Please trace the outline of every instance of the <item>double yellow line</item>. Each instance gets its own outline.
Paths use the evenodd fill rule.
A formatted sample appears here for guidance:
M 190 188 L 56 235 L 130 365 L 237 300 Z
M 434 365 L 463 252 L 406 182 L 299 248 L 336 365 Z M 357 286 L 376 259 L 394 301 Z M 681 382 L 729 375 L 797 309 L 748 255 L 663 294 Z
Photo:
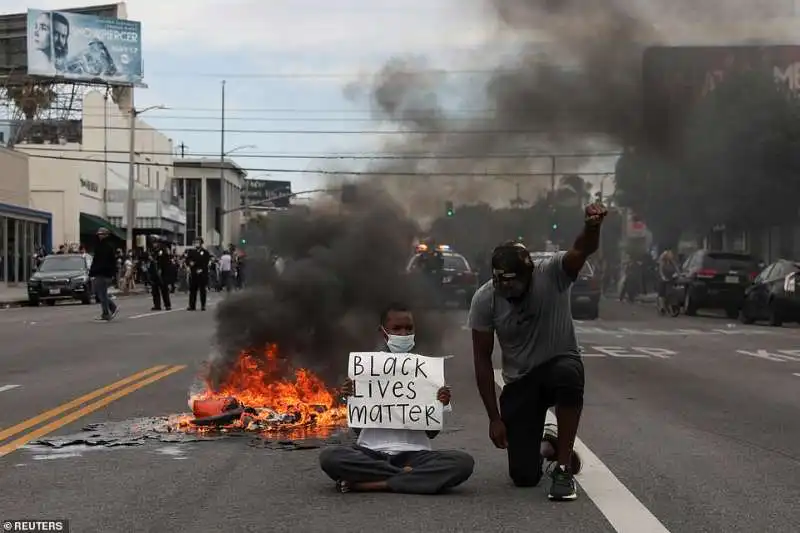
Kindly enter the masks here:
M 0 442 L 13 437 L 35 426 L 55 418 L 53 421 L 4 445 L 0 445 L 0 458 L 27 444 L 106 406 L 116 400 L 121 398 L 170 375 L 185 369 L 187 365 L 158 365 L 101 388 L 22 422 L 9 428 L 0 430 Z M 64 416 L 58 416 L 77 407 L 78 409 Z M 91 403 L 86 403 L 101 397 L 103 398 Z

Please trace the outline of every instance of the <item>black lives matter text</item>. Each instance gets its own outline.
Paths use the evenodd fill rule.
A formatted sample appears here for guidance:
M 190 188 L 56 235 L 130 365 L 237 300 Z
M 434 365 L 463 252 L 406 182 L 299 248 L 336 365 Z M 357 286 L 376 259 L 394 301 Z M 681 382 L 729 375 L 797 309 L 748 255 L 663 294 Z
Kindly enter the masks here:
M 437 390 L 444 382 L 442 360 L 411 354 L 375 353 L 351 353 L 348 375 L 353 382 L 353 394 L 348 400 L 348 418 L 351 427 L 370 427 L 419 429 L 423 430 L 440 429 L 442 424 L 442 406 L 436 399 Z

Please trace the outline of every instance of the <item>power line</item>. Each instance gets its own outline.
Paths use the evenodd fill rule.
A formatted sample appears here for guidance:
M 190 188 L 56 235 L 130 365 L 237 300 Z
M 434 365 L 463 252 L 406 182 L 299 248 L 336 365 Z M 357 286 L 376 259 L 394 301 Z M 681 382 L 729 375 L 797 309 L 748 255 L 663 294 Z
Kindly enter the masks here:
M 432 154 L 428 153 L 408 154 L 363 153 L 341 154 L 297 154 L 237 152 L 225 156 L 239 158 L 287 159 L 354 160 L 476 160 L 499 159 L 568 159 L 610 157 L 619 157 L 621 152 L 550 153 L 552 154 L 534 153 L 527 154 L 521 153 L 491 154 L 483 155 L 451 154 Z M 186 153 L 184 157 L 176 158 L 174 152 L 136 151 L 136 155 L 151 156 L 172 156 L 178 161 L 185 158 L 219 158 L 220 154 L 214 152 L 200 153 L 202 152 Z M 84 154 L 129 154 L 129 150 L 101 150 L 79 150 Z M 31 151 L 51 152 L 57 150 L 39 145 L 26 145 L 20 151 L 27 153 Z M 86 159 L 92 161 L 97 159 Z
M 279 168 L 265 168 L 239 167 L 248 172 L 299 174 L 310 174 L 344 176 L 382 176 L 413 177 L 417 176 L 436 177 L 517 177 L 521 178 L 530 177 L 552 177 L 552 172 L 482 172 L 478 173 L 462 172 L 443 172 L 439 171 L 431 172 L 389 171 L 348 171 L 326 170 L 314 170 Z M 102 159 L 73 158 L 60 156 L 34 155 L 28 155 L 32 158 L 69 161 L 74 161 L 128 165 L 128 161 Z M 578 175 L 585 176 L 606 176 L 612 172 L 579 172 Z M 143 162 L 136 165 L 148 167 L 147 166 L 165 167 L 164 163 L 152 162 Z
M 301 79 L 345 79 L 372 78 L 380 75 L 381 71 L 377 69 L 372 71 L 356 72 L 341 72 L 337 73 L 313 72 L 228 73 L 168 72 L 159 72 L 153 73 L 153 77 L 184 78 L 240 79 L 286 79 L 290 80 Z M 431 75 L 438 76 L 461 75 L 500 75 L 524 72 L 522 69 L 465 69 L 447 70 L 434 68 L 430 69 L 398 70 L 398 74 L 407 75 Z
M 356 117 L 285 117 L 255 116 L 237 117 L 228 116 L 226 111 L 226 122 L 233 121 L 309 122 L 418 122 L 419 120 L 412 117 L 387 117 L 383 118 L 374 116 Z M 220 121 L 221 117 L 217 115 L 202 115 L 198 116 L 178 115 L 158 115 L 147 116 L 149 122 L 156 120 L 197 120 Z M 451 117 L 437 118 L 436 121 L 445 123 L 452 122 L 490 121 L 496 118 L 491 116 L 479 117 L 468 117 Z M 92 117 L 99 118 L 107 116 L 101 113 L 95 114 L 82 114 L 83 118 Z
M 228 133 L 271 135 L 413 135 L 433 135 L 442 134 L 451 135 L 455 134 L 466 135 L 537 135 L 551 133 L 550 129 L 535 130 L 523 129 L 516 130 L 504 129 L 491 130 L 487 129 L 455 130 L 391 130 L 387 131 L 381 130 L 323 130 L 301 129 L 290 130 L 280 129 L 230 129 L 226 127 L 223 132 Z M 222 128 L 181 128 L 159 127 L 158 131 L 206 133 L 220 133 Z M 96 130 L 120 130 L 129 131 L 129 126 L 89 126 L 84 125 L 83 129 Z

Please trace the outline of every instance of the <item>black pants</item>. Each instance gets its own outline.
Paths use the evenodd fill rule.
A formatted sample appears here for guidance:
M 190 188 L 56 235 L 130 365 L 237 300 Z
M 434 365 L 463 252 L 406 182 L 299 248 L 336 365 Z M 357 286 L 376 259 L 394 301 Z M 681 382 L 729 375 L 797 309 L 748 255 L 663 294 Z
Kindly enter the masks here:
M 540 448 L 547 412 L 550 407 L 574 407 L 582 409 L 585 377 L 582 359 L 575 356 L 559 356 L 532 370 L 522 378 L 507 385 L 503 389 L 499 400 L 501 415 L 507 430 L 509 474 L 515 485 L 525 487 L 537 485 L 542 477 L 542 467 L 543 461 Z
M 405 452 L 394 455 L 389 455 L 356 445 L 327 448 L 320 453 L 320 463 L 323 470 L 333 481 L 346 481 L 352 483 L 360 483 L 386 481 L 389 489 L 393 492 L 412 494 L 437 494 L 455 487 L 466 481 L 472 474 L 474 466 L 474 459 L 463 451 L 425 451 Z M 407 472 L 402 469 L 407 465 L 413 469 Z
M 189 280 L 189 309 L 195 309 L 196 307 L 198 291 L 200 296 L 200 302 L 201 308 L 205 308 L 207 299 L 208 275 L 205 273 L 200 274 L 192 273 Z
M 153 278 L 151 281 L 151 292 L 153 300 L 153 307 L 160 310 L 162 307 L 161 303 L 163 299 L 164 306 L 167 310 L 171 308 L 170 292 L 167 283 L 161 278 Z

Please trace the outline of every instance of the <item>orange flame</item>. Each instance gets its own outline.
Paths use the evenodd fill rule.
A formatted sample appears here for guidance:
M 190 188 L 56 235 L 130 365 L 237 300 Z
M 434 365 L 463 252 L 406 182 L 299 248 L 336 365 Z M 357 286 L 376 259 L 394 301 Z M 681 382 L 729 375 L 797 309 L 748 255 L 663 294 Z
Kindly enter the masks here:
M 301 432 L 312 432 L 316 435 L 325 434 L 346 423 L 346 409 L 337 403 L 334 393 L 326 387 L 320 378 L 307 369 L 297 369 L 294 373 L 294 380 L 280 379 L 275 376 L 284 375 L 288 363 L 278 358 L 278 346 L 272 343 L 260 354 L 243 351 L 222 385 L 214 391 L 207 381 L 205 391 L 190 398 L 190 406 L 197 400 L 235 398 L 248 409 L 243 416 L 224 429 L 229 429 L 269 432 L 277 431 L 294 433 Z M 189 416 L 178 421 L 177 427 L 187 430 L 203 431 L 205 429 L 193 425 Z

